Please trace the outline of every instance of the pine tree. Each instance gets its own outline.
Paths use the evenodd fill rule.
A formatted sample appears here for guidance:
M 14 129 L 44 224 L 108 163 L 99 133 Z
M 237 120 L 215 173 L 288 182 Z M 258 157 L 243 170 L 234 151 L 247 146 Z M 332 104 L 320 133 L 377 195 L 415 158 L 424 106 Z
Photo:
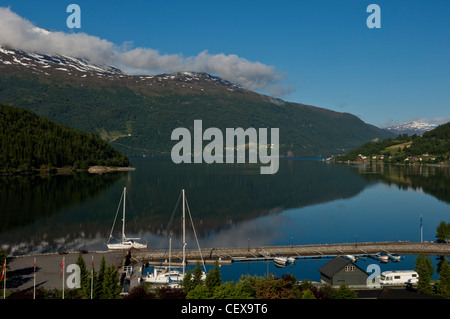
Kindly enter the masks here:
M 95 297 L 93 298 L 102 298 L 103 294 L 103 285 L 106 267 L 106 264 L 104 256 L 103 255 L 100 263 L 100 267 L 96 277 L 94 288 L 94 293 Z
M 418 285 L 418 292 L 424 294 L 433 294 L 433 288 L 431 285 L 431 279 L 434 269 L 430 257 L 422 255 L 419 255 L 416 260 L 415 268 L 419 276 Z
M 213 269 L 210 269 L 210 270 L 206 276 L 206 278 L 205 283 L 209 291 L 212 293 L 215 288 L 216 287 L 220 286 L 222 282 L 219 268 L 219 264 L 217 260 L 216 261 Z
M 202 272 L 201 267 L 199 262 L 197 262 L 196 266 L 193 273 L 193 283 L 194 287 L 198 286 L 203 284 L 202 276 Z
M 440 295 L 446 298 L 450 298 L 450 265 L 447 260 L 447 259 L 444 258 L 441 264 L 439 272 L 439 282 L 437 288 L 439 295 Z
M 119 285 L 118 271 L 117 270 L 113 265 L 106 267 L 104 275 L 103 286 L 103 290 L 102 299 L 117 299 L 119 298 L 119 294 L 121 289 Z
M 86 265 L 83 257 L 81 253 L 80 253 L 76 262 L 76 263 L 80 268 L 81 289 L 82 298 L 86 298 L 84 299 L 90 298 L 90 275 L 86 268 Z
M 194 287 L 192 276 L 192 273 L 190 269 L 189 268 L 186 272 L 184 277 L 182 281 L 182 286 L 185 293 L 189 293 Z

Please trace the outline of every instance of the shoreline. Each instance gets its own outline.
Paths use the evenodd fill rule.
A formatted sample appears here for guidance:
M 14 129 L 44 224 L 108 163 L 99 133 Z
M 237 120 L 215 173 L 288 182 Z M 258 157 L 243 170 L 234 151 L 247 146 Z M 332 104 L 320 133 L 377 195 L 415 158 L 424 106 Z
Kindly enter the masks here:
M 131 167 L 119 167 L 97 166 L 92 166 L 87 169 L 74 169 L 71 167 L 67 167 L 47 169 L 37 169 L 22 171 L 14 171 L 0 172 L 0 176 L 23 176 L 42 175 L 46 176 L 53 175 L 67 175 L 75 173 L 87 172 L 93 174 L 100 174 L 112 172 L 134 171 L 137 168 Z
M 93 167 L 89 167 L 89 168 L 87 171 L 92 174 L 101 174 L 110 172 L 127 171 L 133 171 L 136 169 L 133 167 L 118 167 L 98 166 L 91 166 Z
M 406 166 L 418 166 L 439 167 L 450 167 L 450 163 L 441 163 L 437 164 L 427 163 L 418 163 L 420 162 L 414 163 L 406 163 L 408 164 L 402 163 L 386 163 L 382 161 L 349 161 L 351 160 L 345 161 L 341 161 L 333 160 L 333 162 L 340 164 L 348 164 L 365 166 L 366 165 L 385 165 Z

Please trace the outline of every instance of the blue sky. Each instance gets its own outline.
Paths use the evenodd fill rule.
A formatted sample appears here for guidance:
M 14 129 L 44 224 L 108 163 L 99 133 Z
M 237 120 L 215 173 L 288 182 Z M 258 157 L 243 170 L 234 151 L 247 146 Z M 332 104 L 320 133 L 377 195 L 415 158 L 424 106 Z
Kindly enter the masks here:
M 265 77 L 259 86 L 253 82 L 251 88 L 266 94 L 273 94 L 288 101 L 303 103 L 358 115 L 363 121 L 379 126 L 421 118 L 437 121 L 450 121 L 450 19 L 450 0 L 419 1 L 343 0 L 253 1 L 140 1 L 86 0 L 24 1 L 0 0 L 0 7 L 9 7 L 12 12 L 41 28 L 68 33 L 83 33 L 106 40 L 124 51 L 140 48 L 157 50 L 159 58 L 168 56 L 189 59 L 207 51 L 207 61 L 223 61 L 212 58 L 237 56 L 239 65 L 253 63 L 249 72 L 262 65 L 252 78 Z M 73 2 L 81 7 L 81 29 L 68 29 L 66 7 Z M 381 29 L 369 29 L 366 24 L 368 4 L 379 4 L 381 11 Z M 275 74 L 276 80 L 269 88 L 264 81 L 272 81 Z

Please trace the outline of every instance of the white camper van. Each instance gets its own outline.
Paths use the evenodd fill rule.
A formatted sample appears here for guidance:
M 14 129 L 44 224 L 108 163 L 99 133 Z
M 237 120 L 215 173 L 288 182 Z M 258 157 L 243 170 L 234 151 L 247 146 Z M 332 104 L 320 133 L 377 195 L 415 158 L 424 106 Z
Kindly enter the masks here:
M 416 271 L 408 270 L 399 270 L 395 271 L 386 271 L 381 273 L 380 280 L 380 284 L 383 285 L 399 285 L 416 284 L 418 281 L 418 275 Z

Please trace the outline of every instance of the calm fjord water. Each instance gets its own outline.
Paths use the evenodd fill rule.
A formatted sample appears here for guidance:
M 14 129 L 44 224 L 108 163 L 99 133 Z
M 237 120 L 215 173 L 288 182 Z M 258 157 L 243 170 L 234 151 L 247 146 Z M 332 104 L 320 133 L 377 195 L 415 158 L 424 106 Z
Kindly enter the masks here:
M 146 159 L 136 158 L 131 160 L 136 171 L 101 175 L 79 174 L 60 176 L 17 176 L 0 178 L 0 247 L 15 255 L 59 251 L 104 250 L 119 203 L 123 187 L 127 187 L 127 236 L 138 235 L 153 248 L 167 248 L 166 236 L 162 235 L 168 224 L 182 188 L 186 189 L 186 194 L 201 247 L 217 247 L 298 244 L 318 244 L 344 242 L 420 240 L 420 219 L 423 215 L 423 237 L 427 242 L 435 239 L 436 227 L 441 220 L 450 221 L 450 168 L 436 167 L 388 166 L 356 166 L 328 163 L 311 159 L 282 159 L 277 175 L 260 175 L 260 164 L 191 164 L 175 165 L 168 159 Z M 317 270 L 328 260 L 300 261 L 294 265 L 279 270 L 270 263 L 237 264 L 222 267 L 222 275 L 226 281 L 231 278 L 238 279 L 242 273 L 258 274 L 273 273 L 280 275 L 287 272 L 295 274 L 299 278 L 320 279 Z M 176 212 L 171 233 L 173 237 L 173 248 L 181 248 L 181 213 Z M 382 269 L 413 269 L 415 258 L 409 257 L 399 263 L 382 265 Z M 197 248 L 190 231 L 188 248 Z M 374 260 L 359 263 L 363 269 Z M 116 227 L 114 234 L 118 239 L 120 227 Z

